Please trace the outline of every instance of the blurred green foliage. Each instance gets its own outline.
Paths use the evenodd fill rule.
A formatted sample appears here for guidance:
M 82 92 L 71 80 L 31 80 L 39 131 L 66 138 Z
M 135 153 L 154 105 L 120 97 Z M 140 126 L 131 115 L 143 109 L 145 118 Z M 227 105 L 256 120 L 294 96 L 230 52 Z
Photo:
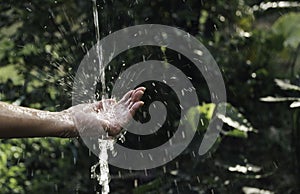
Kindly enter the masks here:
M 287 79 L 287 83 L 300 87 L 299 75 L 300 71 L 299 52 L 300 33 L 299 24 L 299 8 L 294 7 L 262 9 L 258 6 L 269 1 L 217 0 L 208 1 L 190 0 L 158 0 L 154 1 L 107 0 L 97 1 L 102 38 L 110 33 L 128 26 L 155 23 L 173 26 L 183 29 L 199 39 L 210 51 L 220 67 L 226 83 L 228 103 L 219 106 L 209 103 L 209 94 L 206 88 L 204 79 L 189 67 L 184 72 L 194 78 L 193 83 L 197 91 L 201 105 L 191 108 L 188 118 L 191 122 L 190 130 L 198 130 L 195 139 L 184 153 L 166 166 L 144 172 L 132 172 L 112 167 L 112 193 L 251 193 L 251 189 L 258 193 L 299 193 L 299 161 L 300 116 L 298 109 L 290 109 L 286 103 L 271 104 L 259 101 L 261 97 L 272 96 L 291 96 L 295 99 L 299 98 L 297 91 L 283 90 L 274 83 L 275 78 Z M 0 100 L 24 106 L 53 111 L 63 110 L 71 105 L 71 96 L 72 78 L 83 56 L 95 42 L 95 37 L 92 13 L 92 2 L 80 0 L 8 1 L 0 0 Z M 94 193 L 98 189 L 95 183 L 90 180 L 89 168 L 95 159 L 80 141 L 54 138 L 0 140 L 0 194 L 17 193 Z M 121 70 L 118 63 L 132 64 L 153 53 L 149 59 L 158 58 L 179 66 L 183 63 L 188 64 L 188 61 L 176 59 L 177 54 L 167 49 L 143 48 L 139 50 L 132 49 L 112 62 L 112 71 L 106 73 L 109 87 L 113 81 L 110 77 Z M 217 115 L 224 123 L 222 134 L 213 150 L 204 158 L 200 158 L 196 155 L 202 136 L 215 109 L 226 105 L 228 111 L 227 115 Z M 159 134 L 153 139 L 143 141 L 141 146 L 162 141 L 164 137 Z M 199 126 L 193 126 L 194 115 L 200 113 L 201 117 Z M 170 117 L 171 124 L 165 130 L 176 125 L 176 113 Z M 127 144 L 136 144 L 133 138 L 128 137 Z M 168 102 L 177 102 L 171 97 L 167 97 Z M 170 104 L 172 110 L 177 110 L 176 105 Z M 149 104 L 149 99 L 144 100 Z

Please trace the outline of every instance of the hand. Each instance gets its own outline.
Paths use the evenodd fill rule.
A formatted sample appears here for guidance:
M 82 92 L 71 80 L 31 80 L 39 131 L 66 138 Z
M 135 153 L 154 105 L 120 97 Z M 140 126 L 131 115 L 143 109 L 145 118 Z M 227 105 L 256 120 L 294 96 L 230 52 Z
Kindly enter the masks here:
M 81 136 L 105 137 L 107 132 L 109 136 L 113 137 L 119 134 L 121 130 L 130 120 L 135 113 L 144 103 L 140 100 L 144 93 L 145 89 L 144 87 L 140 87 L 136 89 L 127 92 L 119 102 L 117 102 L 113 99 L 105 99 L 98 102 L 87 104 L 80 104 L 72 107 L 67 110 L 73 118 L 76 130 L 78 131 Z

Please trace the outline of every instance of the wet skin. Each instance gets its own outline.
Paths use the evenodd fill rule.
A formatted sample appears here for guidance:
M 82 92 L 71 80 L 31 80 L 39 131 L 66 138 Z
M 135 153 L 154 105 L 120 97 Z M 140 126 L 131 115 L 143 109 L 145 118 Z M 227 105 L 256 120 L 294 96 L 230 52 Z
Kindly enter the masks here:
M 80 126 L 78 123 L 79 120 L 81 124 L 88 126 L 90 122 L 99 129 L 97 130 L 104 130 L 111 136 L 115 136 L 120 133 L 122 126 L 128 122 L 139 108 L 145 103 L 140 100 L 145 90 L 144 86 L 139 88 L 132 90 L 125 94 L 121 100 L 117 102 L 112 99 L 108 99 L 94 103 L 77 105 L 61 112 L 51 112 L 22 107 L 1 102 L 0 103 L 0 138 L 11 138 L 34 137 L 59 137 L 66 138 L 79 136 Z M 104 104 L 108 104 L 113 108 L 122 107 L 125 112 L 126 119 L 117 119 L 113 123 L 108 120 L 102 119 L 104 120 L 98 119 L 96 123 L 92 117 L 88 116 L 92 113 L 103 114 L 105 110 L 103 110 Z M 85 111 L 79 111 L 79 109 L 85 108 Z M 80 121 L 81 118 L 86 118 L 82 121 Z

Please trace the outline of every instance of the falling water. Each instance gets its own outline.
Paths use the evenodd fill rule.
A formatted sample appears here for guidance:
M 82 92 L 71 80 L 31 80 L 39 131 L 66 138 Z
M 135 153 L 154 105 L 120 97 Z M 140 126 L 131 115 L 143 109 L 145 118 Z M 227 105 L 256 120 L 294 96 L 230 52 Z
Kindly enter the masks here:
M 113 139 L 100 139 L 99 137 L 98 142 L 99 146 L 99 150 L 100 150 L 98 158 L 99 158 L 99 162 L 93 166 L 91 168 L 91 178 L 96 179 L 102 187 L 102 194 L 106 194 L 110 192 L 109 185 L 110 177 L 109 173 L 108 158 L 108 150 L 109 150 L 114 153 L 114 146 L 115 140 Z M 99 44 L 100 40 L 100 28 L 98 15 L 97 6 L 96 0 L 92 0 L 93 4 L 93 11 L 94 23 L 96 34 L 96 42 L 97 40 L 96 48 L 97 56 L 99 65 L 100 79 L 102 86 L 102 100 L 104 100 L 105 96 L 106 87 L 105 80 L 105 67 L 104 69 L 102 58 L 103 60 L 103 55 L 102 48 Z M 103 104 L 103 110 L 105 111 L 107 108 L 104 102 Z M 100 172 L 99 173 L 95 172 L 97 167 L 99 167 Z
M 97 9 L 97 5 L 96 0 L 92 0 L 93 4 L 93 12 L 94 22 L 97 45 L 96 43 L 96 49 L 98 61 L 99 65 L 100 79 L 102 86 L 102 91 L 104 94 L 106 90 L 105 77 L 105 68 L 102 61 L 103 57 L 102 46 L 99 45 L 100 39 L 100 29 L 98 13 Z
M 124 136 L 126 131 L 122 132 L 120 135 L 115 138 L 111 138 L 107 135 L 106 137 L 98 139 L 99 151 L 99 161 L 98 163 L 91 167 L 91 178 L 96 179 L 102 187 L 102 194 L 106 194 L 109 193 L 109 183 L 110 179 L 108 161 L 108 150 L 110 150 L 115 157 L 117 153 L 114 150 L 114 145 L 118 139 L 122 142 L 126 141 Z M 99 118 L 107 121 L 113 125 L 115 123 L 126 123 L 128 117 L 127 114 L 126 110 L 126 106 L 122 104 L 114 105 L 109 104 L 111 103 L 105 103 L 109 101 L 106 101 L 104 99 L 103 104 L 106 108 L 101 110 L 99 110 Z M 99 166 L 99 173 L 96 172 L 96 170 Z M 116 118 L 118 119 L 116 122 Z
M 99 149 L 100 150 L 99 155 L 99 162 L 91 167 L 91 178 L 93 179 L 97 179 L 97 180 L 102 187 L 102 194 L 106 194 L 110 192 L 109 183 L 110 179 L 108 161 L 108 150 L 110 150 L 114 155 L 114 146 L 115 140 L 111 139 L 111 140 L 98 139 Z M 96 171 L 96 169 L 98 166 L 100 171 L 99 174 Z

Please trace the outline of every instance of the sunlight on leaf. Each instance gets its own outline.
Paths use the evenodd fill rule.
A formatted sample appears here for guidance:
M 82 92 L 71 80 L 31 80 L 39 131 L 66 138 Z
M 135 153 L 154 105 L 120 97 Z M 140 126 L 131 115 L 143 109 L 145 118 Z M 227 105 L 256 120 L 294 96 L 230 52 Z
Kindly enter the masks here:
M 266 97 L 260 98 L 261 101 L 266 102 L 280 102 L 291 101 L 295 101 L 300 100 L 300 98 L 290 97 L 273 97 L 270 96 Z
M 0 82 L 4 83 L 5 82 L 10 79 L 11 80 L 12 80 L 14 84 L 19 84 L 23 83 L 23 79 L 22 77 L 16 69 L 16 65 L 8 65 L 4 67 L 0 67 Z
M 188 122 L 190 126 L 193 130 L 203 130 L 207 128 L 208 126 L 209 121 L 212 117 L 215 109 L 215 104 L 211 103 L 202 103 L 204 104 L 194 107 L 190 108 L 187 114 Z M 197 125 L 195 124 L 199 122 L 196 120 L 198 117 L 200 113 L 200 116 L 199 129 Z
M 247 138 L 248 136 L 247 132 L 255 132 L 254 128 L 252 126 L 248 120 L 234 107 L 231 104 L 227 103 L 221 103 L 217 106 L 216 117 L 221 120 L 230 127 L 231 127 L 231 130 L 227 131 L 222 131 L 223 135 L 241 138 Z M 193 130 L 207 130 L 207 128 L 212 117 L 216 109 L 216 105 L 212 103 L 204 103 L 200 106 L 192 107 L 188 112 L 187 116 L 189 125 Z M 200 113 L 200 120 L 198 128 L 195 124 L 199 122 L 196 121 L 198 113 L 199 115 Z M 222 114 L 222 113 L 226 112 L 226 115 Z
M 258 188 L 250 187 L 243 187 L 242 189 L 244 194 L 274 194 L 274 192 L 267 190 L 263 190 Z
M 296 101 L 291 104 L 290 103 L 290 108 L 295 108 L 300 107 L 300 98 L 299 101 Z
M 218 113 L 216 115 L 217 117 L 223 121 L 223 122 L 232 127 L 235 129 L 246 132 L 253 131 L 255 131 L 254 130 L 249 121 L 234 107 L 231 104 L 227 103 L 221 103 L 223 104 L 219 104 L 218 108 L 219 110 L 226 109 L 226 115 Z M 225 112 L 223 111 L 218 111 L 221 112 Z
M 293 90 L 300 91 L 300 87 L 289 83 L 289 82 L 278 79 L 276 79 L 274 80 L 279 87 L 284 90 Z
M 261 167 L 248 164 L 246 166 L 238 165 L 234 166 L 230 166 L 228 169 L 229 171 L 234 172 L 239 172 L 245 174 L 250 173 L 248 172 L 252 172 L 256 173 L 261 171 Z

